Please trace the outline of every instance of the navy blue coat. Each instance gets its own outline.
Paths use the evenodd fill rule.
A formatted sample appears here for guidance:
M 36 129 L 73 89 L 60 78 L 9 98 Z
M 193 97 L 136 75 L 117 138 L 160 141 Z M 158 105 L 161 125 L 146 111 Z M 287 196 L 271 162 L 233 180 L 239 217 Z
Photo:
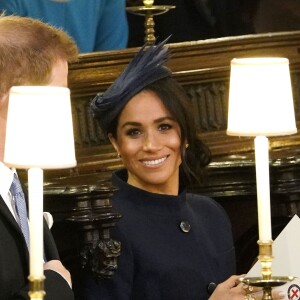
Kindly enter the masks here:
M 119 189 L 112 199 L 112 206 L 124 216 L 117 224 L 113 233 L 113 238 L 121 241 L 122 245 L 118 268 L 113 279 L 101 281 L 98 285 L 91 277 L 83 283 L 83 294 L 79 299 L 98 300 L 112 299 L 117 300 L 201 300 L 208 299 L 207 285 L 212 282 L 219 283 L 235 273 L 235 255 L 230 222 L 223 208 L 216 202 L 210 198 L 198 195 L 189 194 L 184 190 L 177 196 L 153 194 L 126 184 L 126 170 L 113 174 L 113 182 Z

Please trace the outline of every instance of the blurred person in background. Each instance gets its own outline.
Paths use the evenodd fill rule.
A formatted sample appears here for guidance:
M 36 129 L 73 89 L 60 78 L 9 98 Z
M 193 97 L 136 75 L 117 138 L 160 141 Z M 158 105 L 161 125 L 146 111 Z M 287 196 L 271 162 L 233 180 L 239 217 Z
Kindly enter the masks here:
M 4 12 L 7 16 L 12 14 L 22 16 L 34 18 L 50 24 L 65 30 L 75 41 L 79 48 L 80 52 L 89 52 L 111 50 L 126 48 L 128 41 L 128 26 L 125 7 L 125 0 L 29 0 L 0 0 L 0 10 Z

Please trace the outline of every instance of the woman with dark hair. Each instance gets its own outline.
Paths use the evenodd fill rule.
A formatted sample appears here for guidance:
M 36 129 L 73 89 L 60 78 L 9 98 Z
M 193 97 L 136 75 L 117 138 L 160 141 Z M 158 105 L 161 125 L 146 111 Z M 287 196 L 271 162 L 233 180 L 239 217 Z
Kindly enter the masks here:
M 188 98 L 183 88 L 171 77 L 167 77 L 154 82 L 144 88 L 144 91 L 151 91 L 158 96 L 163 104 L 174 118 L 180 127 L 181 137 L 180 150 L 182 162 L 180 169 L 184 174 L 183 178 L 188 179 L 189 183 L 200 180 L 203 171 L 203 167 L 207 165 L 210 161 L 210 152 L 208 148 L 201 140 L 197 138 L 197 134 L 195 129 L 194 118 L 190 117 L 194 114 Z M 117 137 L 117 127 L 119 118 L 116 117 L 107 133 L 111 138 L 116 139 Z
M 113 207 L 123 215 L 122 219 L 117 223 L 112 234 L 115 239 L 121 241 L 121 254 L 116 272 L 112 279 L 104 280 L 98 283 L 91 278 L 85 280 L 82 284 L 82 294 L 80 299 L 147 300 L 205 300 L 245 300 L 246 291 L 239 282 L 240 276 L 235 275 L 235 255 L 230 222 L 222 207 L 212 199 L 204 196 L 187 193 L 186 184 L 188 179 L 200 179 L 199 175 L 210 159 L 209 149 L 197 138 L 190 102 L 183 89 L 171 76 L 171 71 L 163 65 L 169 53 L 163 42 L 157 46 L 142 48 L 122 74 L 106 92 L 96 96 L 91 105 L 95 117 L 121 158 L 125 168 L 113 174 L 113 183 L 118 189 L 111 200 Z

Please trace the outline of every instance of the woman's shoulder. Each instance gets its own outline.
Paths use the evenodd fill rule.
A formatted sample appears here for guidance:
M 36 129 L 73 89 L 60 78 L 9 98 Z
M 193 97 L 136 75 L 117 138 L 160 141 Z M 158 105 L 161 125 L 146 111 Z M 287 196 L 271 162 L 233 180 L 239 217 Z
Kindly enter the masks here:
M 188 201 L 198 203 L 202 205 L 213 206 L 220 206 L 220 204 L 214 199 L 208 196 L 200 194 L 193 193 L 187 192 L 187 199 Z
M 199 210 L 203 213 L 209 214 L 213 214 L 215 216 L 213 217 L 221 216 L 225 216 L 227 219 L 227 214 L 223 206 L 214 199 L 208 196 L 197 194 L 191 193 L 187 193 L 187 200 L 189 204 L 190 205 L 195 209 Z
M 210 233 L 214 232 L 214 240 L 218 240 L 219 236 L 226 237 L 228 244 L 232 243 L 232 238 L 231 234 L 232 230 L 231 222 L 227 213 L 223 206 L 215 200 L 207 196 L 200 195 L 196 194 L 188 194 L 187 197 L 190 212 L 193 218 L 200 228 L 205 228 L 206 232 Z

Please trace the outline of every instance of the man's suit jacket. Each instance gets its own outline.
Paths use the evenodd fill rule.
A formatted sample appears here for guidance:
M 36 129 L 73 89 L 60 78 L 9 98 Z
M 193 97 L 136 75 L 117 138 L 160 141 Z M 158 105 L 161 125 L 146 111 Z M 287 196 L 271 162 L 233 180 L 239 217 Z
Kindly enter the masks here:
M 1 196 L 0 197 L 0 300 L 17 300 L 29 299 L 28 295 L 29 255 L 23 235 L 20 228 Z M 66 280 L 56 272 L 51 270 L 47 270 L 44 272 L 45 278 L 45 289 L 46 293 L 45 300 L 70 300 L 74 298 L 73 293 Z M 44 243 L 45 255 L 47 260 L 59 259 L 59 255 L 52 235 L 47 225 L 46 221 L 44 221 Z

